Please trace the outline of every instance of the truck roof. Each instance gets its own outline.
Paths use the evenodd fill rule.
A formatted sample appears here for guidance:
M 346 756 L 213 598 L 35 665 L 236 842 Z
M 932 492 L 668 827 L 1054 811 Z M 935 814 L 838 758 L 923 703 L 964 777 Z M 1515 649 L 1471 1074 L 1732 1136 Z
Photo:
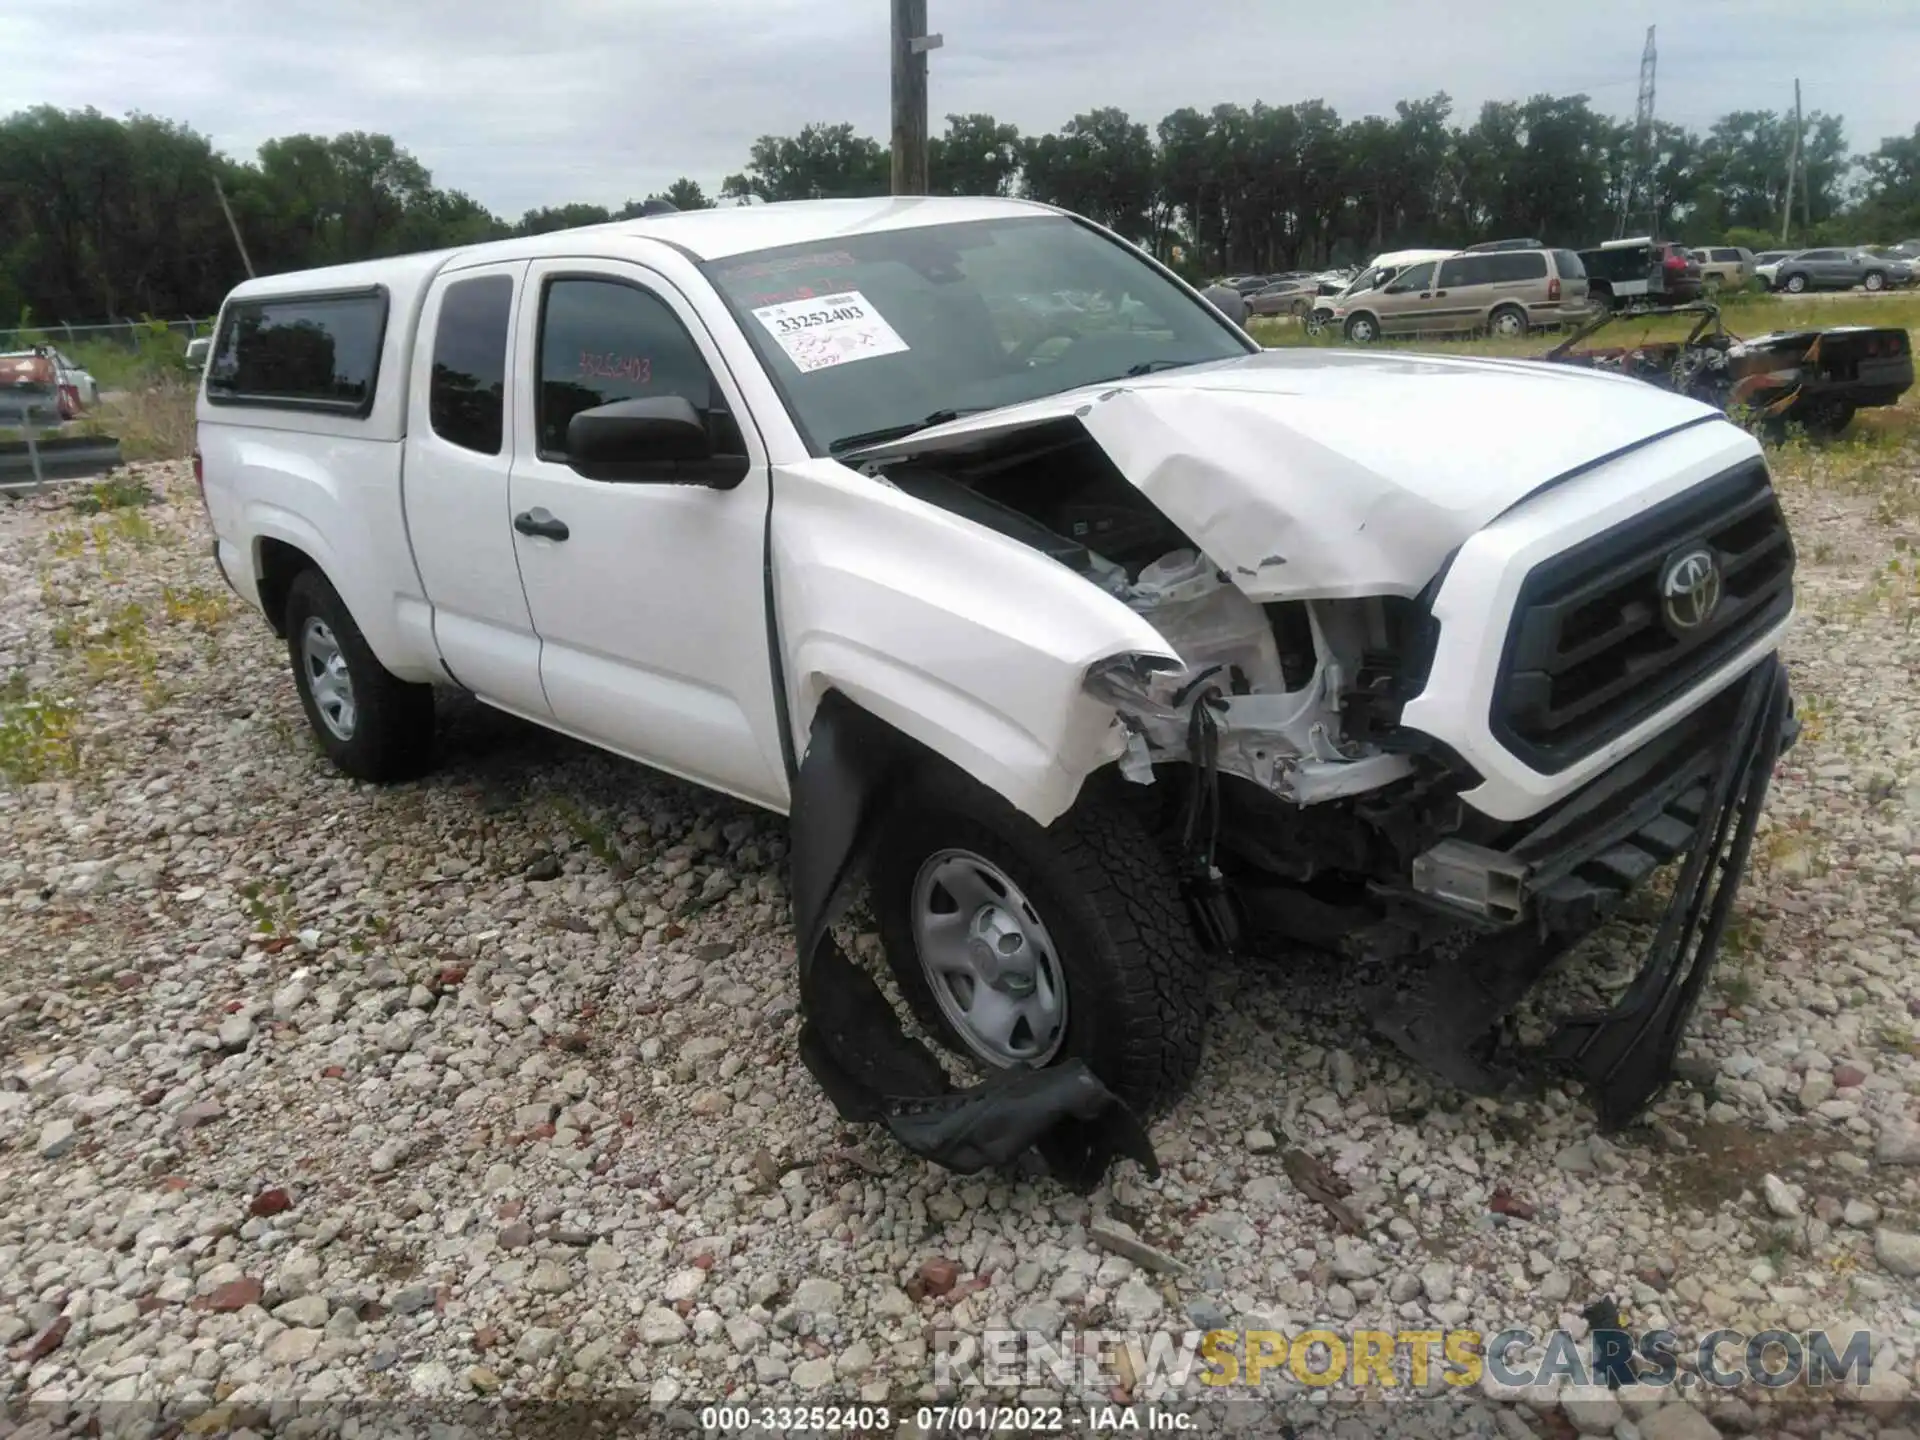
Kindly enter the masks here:
M 640 217 L 463 247 L 278 274 L 245 281 L 228 296 L 231 300 L 384 286 L 398 295 L 422 290 L 445 265 L 580 255 L 584 236 L 650 238 L 671 243 L 705 261 L 748 252 L 848 235 L 1011 216 L 1061 213 L 1052 207 L 1029 201 L 1003 198 L 890 197 L 798 201 L 734 206 Z

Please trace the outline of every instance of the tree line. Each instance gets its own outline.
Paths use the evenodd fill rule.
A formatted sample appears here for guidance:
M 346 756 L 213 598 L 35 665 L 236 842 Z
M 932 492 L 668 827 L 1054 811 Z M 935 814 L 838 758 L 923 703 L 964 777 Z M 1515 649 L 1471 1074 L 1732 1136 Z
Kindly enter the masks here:
M 1030 136 L 988 114 L 953 115 L 930 143 L 930 186 L 936 194 L 1027 195 L 1087 214 L 1197 275 L 1349 262 L 1394 246 L 1530 235 L 1551 244 L 1588 245 L 1612 235 L 1624 207 L 1632 231 L 1688 241 L 1771 245 L 1780 232 L 1793 117 L 1770 111 L 1733 111 L 1702 132 L 1659 121 L 1645 137 L 1576 94 L 1486 103 L 1469 123 L 1458 122 L 1445 93 L 1397 103 L 1393 115 L 1344 120 L 1322 101 L 1177 109 L 1151 127 L 1110 106 L 1078 115 L 1055 132 Z M 256 271 L 270 273 L 626 218 L 655 198 L 687 210 L 715 203 L 692 178 L 617 208 L 574 202 L 504 219 L 464 192 L 435 185 L 428 169 L 386 134 L 293 135 L 265 142 L 251 161 L 234 161 L 189 127 L 157 117 L 38 107 L 0 120 L 0 317 L 28 313 L 37 324 L 210 313 L 245 270 L 220 204 L 223 194 Z M 1920 233 L 1920 129 L 1851 155 L 1840 117 L 1814 111 L 1802 132 L 1805 181 L 1793 205 L 1792 240 L 1805 244 L 1903 239 Z M 716 199 L 732 203 L 886 194 L 889 152 L 849 124 L 809 124 L 797 134 L 754 140 L 744 169 L 724 178 Z

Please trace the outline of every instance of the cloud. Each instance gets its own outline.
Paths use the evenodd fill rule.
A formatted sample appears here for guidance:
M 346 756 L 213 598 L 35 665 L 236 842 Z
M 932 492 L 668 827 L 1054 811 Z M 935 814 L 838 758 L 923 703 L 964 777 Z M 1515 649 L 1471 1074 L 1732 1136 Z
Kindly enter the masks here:
M 885 141 L 889 111 L 887 6 L 878 0 L 548 0 L 540 6 L 494 0 L 287 0 L 157 5 L 141 0 L 64 0 L 0 16 L 0 52 L 58 60 L 0 68 L 0 111 L 41 103 L 152 113 L 188 123 L 240 158 L 276 134 L 387 131 L 449 185 L 510 217 L 534 206 L 584 200 L 614 205 L 690 174 L 710 189 L 744 164 L 754 137 L 842 119 Z M 1585 90 L 1601 110 L 1631 114 L 1645 24 L 1659 24 L 1658 114 L 1698 128 L 1730 109 L 1789 109 L 1795 75 L 1803 79 L 1806 108 L 1841 112 L 1856 151 L 1920 122 L 1910 78 L 1920 72 L 1920 8 L 1879 0 L 1826 0 L 1815 26 L 1791 0 L 1698 0 L 1683 9 L 1639 3 L 1552 8 L 1519 0 L 1450 0 L 1442 6 L 1354 0 L 1340 6 L 1268 0 L 930 0 L 930 23 L 947 41 L 931 58 L 930 93 L 936 131 L 945 112 L 987 111 L 1037 133 L 1098 105 L 1117 105 L 1150 124 L 1178 106 L 1324 99 L 1344 116 L 1391 112 L 1394 101 L 1446 90 L 1464 121 L 1486 100 Z

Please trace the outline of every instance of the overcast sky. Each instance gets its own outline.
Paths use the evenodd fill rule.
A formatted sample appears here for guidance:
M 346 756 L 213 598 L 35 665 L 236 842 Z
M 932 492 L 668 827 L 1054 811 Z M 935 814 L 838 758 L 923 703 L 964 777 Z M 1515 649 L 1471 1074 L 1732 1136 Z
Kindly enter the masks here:
M 0 113 L 35 104 L 147 112 L 188 123 L 239 159 L 276 134 L 387 131 L 451 185 L 511 219 L 529 207 L 577 200 L 616 205 L 689 174 L 713 192 L 761 133 L 791 133 L 809 121 L 848 121 L 885 142 L 888 123 L 889 0 L 219 0 L 0 0 Z M 1646 24 L 1659 25 L 1658 115 L 1700 128 L 1728 109 L 1790 108 L 1796 74 L 1808 109 L 1839 110 L 1856 152 L 1920 122 L 1920 5 L 1911 0 L 1599 0 L 1564 6 L 1525 0 L 1342 0 L 929 0 L 930 25 L 947 43 L 931 57 L 931 114 L 982 110 L 1040 133 L 1095 105 L 1117 105 L 1150 124 L 1178 106 L 1324 99 L 1344 117 L 1391 112 L 1394 100 L 1446 90 L 1469 119 L 1483 100 L 1585 91 L 1602 110 L 1631 115 Z

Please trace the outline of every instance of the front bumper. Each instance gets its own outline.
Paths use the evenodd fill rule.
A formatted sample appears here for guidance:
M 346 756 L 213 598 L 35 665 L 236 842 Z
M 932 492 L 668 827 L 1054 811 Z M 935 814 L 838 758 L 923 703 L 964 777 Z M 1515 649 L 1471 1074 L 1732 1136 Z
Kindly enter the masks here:
M 1474 913 L 1449 900 L 1405 889 L 1384 899 L 1443 911 L 1482 929 L 1481 937 L 1450 956 L 1436 957 L 1411 993 L 1380 996 L 1372 1019 L 1398 1047 L 1456 1084 L 1477 1093 L 1501 1093 L 1558 1072 L 1585 1082 L 1606 1125 L 1617 1126 L 1635 1117 L 1667 1084 L 1682 1035 L 1712 968 L 1777 757 L 1798 736 L 1785 669 L 1770 655 L 1728 692 L 1552 810 L 1519 825 L 1470 832 L 1465 839 L 1506 861 L 1505 876 L 1519 877 L 1510 917 Z M 1543 1047 L 1530 1052 L 1509 1052 L 1496 1037 L 1498 1023 L 1563 952 L 1665 864 L 1681 860 L 1671 899 L 1640 972 L 1613 1009 L 1564 1021 Z

